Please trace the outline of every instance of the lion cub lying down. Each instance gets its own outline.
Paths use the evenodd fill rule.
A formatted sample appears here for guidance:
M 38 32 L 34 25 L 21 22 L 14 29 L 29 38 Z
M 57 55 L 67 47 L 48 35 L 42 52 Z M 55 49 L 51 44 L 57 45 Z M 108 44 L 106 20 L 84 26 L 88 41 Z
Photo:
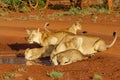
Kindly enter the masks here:
M 54 46 L 45 46 L 41 48 L 35 48 L 31 49 L 27 48 L 25 51 L 25 59 L 30 60 L 35 60 L 42 57 L 49 57 L 54 48 Z
M 56 58 L 57 62 L 61 65 L 64 65 L 71 64 L 71 63 L 83 60 L 87 59 L 89 58 L 80 53 L 80 51 L 76 49 L 69 49 L 71 50 L 67 50 L 59 53 L 54 56 L 53 59 Z

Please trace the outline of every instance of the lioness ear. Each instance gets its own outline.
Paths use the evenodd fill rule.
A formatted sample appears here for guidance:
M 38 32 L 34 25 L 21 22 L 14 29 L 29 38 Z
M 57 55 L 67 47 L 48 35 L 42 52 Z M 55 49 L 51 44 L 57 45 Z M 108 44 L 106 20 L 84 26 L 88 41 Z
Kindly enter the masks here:
M 26 29 L 27 34 L 30 34 L 32 32 L 30 30 Z

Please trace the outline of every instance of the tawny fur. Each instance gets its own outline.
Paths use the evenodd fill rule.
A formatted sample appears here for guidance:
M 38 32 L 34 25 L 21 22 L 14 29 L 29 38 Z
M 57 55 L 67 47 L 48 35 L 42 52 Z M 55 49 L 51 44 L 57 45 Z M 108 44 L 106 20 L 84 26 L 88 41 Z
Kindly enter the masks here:
M 28 62 L 27 60 L 25 64 L 28 66 L 35 65 L 42 65 L 34 61 L 28 60 Z
M 113 42 L 109 45 L 106 44 L 104 40 L 99 37 L 84 35 L 69 35 L 65 36 L 65 37 L 60 43 L 53 51 L 51 54 L 50 58 L 52 61 L 54 65 L 58 65 L 58 63 L 56 59 L 54 58 L 53 60 L 53 56 L 61 52 L 71 49 L 76 49 L 80 51 L 83 55 L 93 55 L 94 53 L 104 51 L 113 46 L 116 41 L 117 37 L 116 33 L 113 33 L 114 37 L 114 38 Z
M 81 52 L 75 49 L 69 49 L 71 50 L 67 50 L 59 53 L 52 58 L 54 59 L 55 57 L 57 61 L 60 65 L 64 65 L 71 64 L 71 63 L 83 60 L 84 60 L 89 58 L 80 53 Z
M 71 34 L 73 33 L 62 31 L 55 32 L 49 33 L 43 32 L 39 30 L 39 27 L 38 30 L 30 30 L 26 29 L 26 31 L 28 35 L 27 41 L 30 43 L 34 43 L 35 42 L 41 45 L 42 46 L 55 45 L 59 44 L 62 39 L 67 35 Z
M 27 48 L 25 51 L 25 59 L 28 60 L 35 60 L 42 57 L 49 57 L 54 48 L 54 46 L 48 46 L 46 47 L 47 46 L 40 48 L 35 48 L 31 49 Z
M 82 27 L 80 23 L 79 22 L 75 22 L 75 24 L 74 22 L 72 26 L 65 29 L 59 31 L 64 31 L 74 33 L 72 34 L 77 34 L 77 31 L 82 29 Z M 50 33 L 52 32 L 48 30 L 47 27 L 49 24 L 50 23 L 46 23 L 44 27 L 46 29 L 44 30 Z
M 43 32 L 39 30 L 39 28 L 36 30 L 32 30 L 26 29 L 26 31 L 28 35 L 28 39 L 27 39 L 29 43 L 31 43 L 35 42 L 43 46 L 54 45 L 59 44 L 62 39 L 67 35 L 72 34 L 76 34 L 77 32 L 77 30 L 81 29 L 81 24 L 80 26 L 79 22 L 77 22 L 73 24 L 73 26 L 65 30 L 54 32 L 49 32 L 47 29 L 47 32 Z M 49 24 L 47 23 L 44 25 L 46 26 Z
M 45 33 L 43 31 L 43 33 L 39 31 L 39 29 L 37 30 L 31 30 L 33 31 L 27 30 L 28 36 L 28 42 L 31 43 L 35 42 L 42 45 L 42 46 L 57 45 L 58 45 L 53 51 L 50 56 L 50 58 L 55 65 L 59 64 L 55 61 L 57 60 L 52 59 L 55 54 L 56 56 L 56 54 L 66 50 L 72 49 L 76 49 L 80 51 L 83 55 L 88 55 L 92 54 L 93 55 L 94 53 L 104 51 L 113 46 L 116 41 L 117 37 L 116 32 L 113 33 L 114 37 L 114 38 L 113 42 L 109 45 L 107 45 L 103 39 L 99 37 L 94 36 L 82 35 L 76 35 L 72 33 L 68 32 L 60 31 L 59 32 Z

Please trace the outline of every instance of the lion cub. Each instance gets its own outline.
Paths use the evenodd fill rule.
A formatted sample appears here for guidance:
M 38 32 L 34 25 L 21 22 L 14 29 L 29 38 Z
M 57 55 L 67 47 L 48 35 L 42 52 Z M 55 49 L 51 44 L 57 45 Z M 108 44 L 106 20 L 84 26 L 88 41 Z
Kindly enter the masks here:
M 82 27 L 80 23 L 79 22 L 75 22 L 75 24 L 74 22 L 72 26 L 67 28 L 63 30 L 59 30 L 62 31 L 64 31 L 74 33 L 72 34 L 77 34 L 77 31 L 82 29 Z M 46 23 L 44 27 L 45 28 L 45 32 L 46 30 L 49 34 L 50 33 L 52 32 L 48 30 L 47 27 L 49 24 L 50 23 Z
M 83 55 L 84 54 L 81 54 L 79 50 L 75 49 L 69 49 L 71 50 L 67 50 L 59 53 L 54 56 L 53 59 L 56 58 L 57 62 L 61 65 L 64 65 L 71 64 L 71 63 L 83 60 L 88 59 L 88 57 Z
M 41 48 L 35 48 L 31 49 L 27 48 L 25 51 L 25 59 L 30 60 L 35 60 L 42 57 L 49 57 L 51 52 L 53 51 L 54 47 L 55 46 L 45 46 Z
M 25 51 L 25 59 L 30 60 L 34 60 L 39 58 L 42 57 L 43 53 L 45 52 L 45 48 L 37 48 L 31 49 L 27 48 Z

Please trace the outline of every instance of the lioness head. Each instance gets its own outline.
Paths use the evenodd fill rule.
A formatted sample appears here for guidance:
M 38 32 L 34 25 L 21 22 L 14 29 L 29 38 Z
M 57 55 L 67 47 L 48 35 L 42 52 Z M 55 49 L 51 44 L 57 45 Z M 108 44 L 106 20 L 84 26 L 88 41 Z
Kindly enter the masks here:
M 41 39 L 41 35 L 42 35 L 40 31 L 39 33 L 39 28 L 36 30 L 30 30 L 26 29 L 26 31 L 28 35 L 27 39 L 29 43 L 34 43 L 32 42 L 40 43 L 39 39 L 40 40 Z

